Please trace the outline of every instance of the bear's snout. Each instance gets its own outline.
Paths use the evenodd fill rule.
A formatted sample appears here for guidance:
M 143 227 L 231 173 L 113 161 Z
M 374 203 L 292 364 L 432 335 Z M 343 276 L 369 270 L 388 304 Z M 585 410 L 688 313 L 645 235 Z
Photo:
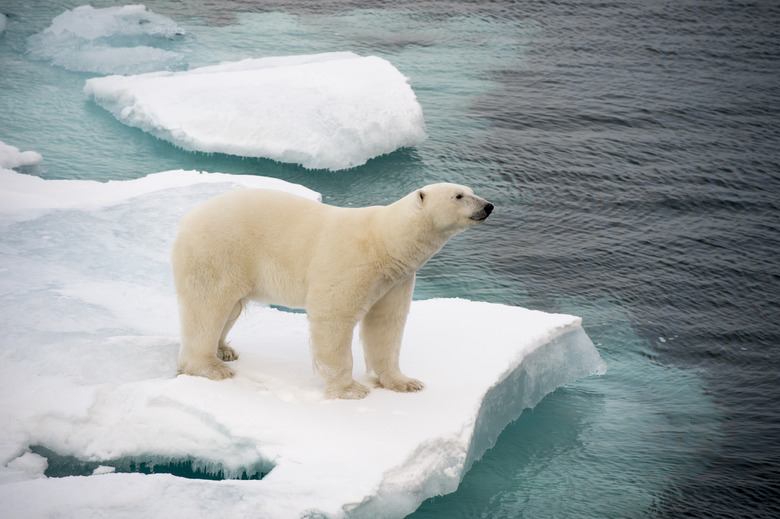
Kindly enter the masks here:
M 471 217 L 472 220 L 479 222 L 483 221 L 493 212 L 494 206 L 492 203 L 486 202 L 482 209 L 474 213 Z
M 471 219 L 477 222 L 481 222 L 486 219 L 493 211 L 493 205 L 489 202 L 485 202 L 485 203 L 480 210 L 471 215 Z

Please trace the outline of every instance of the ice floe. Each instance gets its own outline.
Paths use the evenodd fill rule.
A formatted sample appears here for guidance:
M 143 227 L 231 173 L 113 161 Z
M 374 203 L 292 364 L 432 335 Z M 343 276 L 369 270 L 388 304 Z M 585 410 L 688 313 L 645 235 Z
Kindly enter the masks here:
M 315 169 L 339 170 L 358 166 L 375 157 L 418 144 L 427 138 L 422 110 L 406 78 L 387 60 L 374 56 L 362 57 L 350 52 L 338 52 L 312 55 L 258 58 L 182 71 L 96 78 L 87 81 L 84 90 L 89 97 L 124 123 L 141 129 L 190 151 L 215 152 L 250 157 L 262 157 Z
M 168 255 L 178 219 L 197 203 L 227 189 L 247 186 L 283 189 L 317 200 L 317 193 L 275 179 L 175 171 L 122 182 L 51 181 L 0 169 L 0 330 L 0 501 L 8 517 L 301 517 L 404 517 L 430 496 L 454 491 L 466 471 L 494 442 L 505 425 L 554 389 L 575 379 L 604 372 L 604 365 L 577 317 L 460 299 L 414 301 L 405 334 L 401 360 L 405 372 L 427 383 L 422 393 L 401 394 L 377 388 L 361 401 L 330 401 L 322 398 L 323 382 L 312 372 L 306 316 L 253 305 L 233 329 L 232 344 L 242 355 L 232 363 L 237 377 L 219 382 L 176 374 L 178 323 Z M 187 479 L 170 474 L 132 473 L 133 467 L 180 463 L 224 476 L 226 481 Z M 52 464 L 63 466 L 56 456 L 76 461 L 71 477 L 49 477 Z M 362 347 L 354 345 L 356 376 L 361 379 Z M 258 480 L 229 479 L 263 473 Z

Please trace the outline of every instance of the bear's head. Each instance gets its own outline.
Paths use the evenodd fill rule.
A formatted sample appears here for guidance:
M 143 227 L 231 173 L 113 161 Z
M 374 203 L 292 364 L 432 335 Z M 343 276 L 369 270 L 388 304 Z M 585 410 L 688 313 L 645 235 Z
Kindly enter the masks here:
M 472 189 L 461 185 L 446 183 L 439 183 L 426 186 L 417 190 L 414 194 L 418 209 L 422 212 L 439 232 L 452 235 L 462 231 L 472 226 L 483 222 L 491 213 L 494 208 L 493 204 L 474 194 Z

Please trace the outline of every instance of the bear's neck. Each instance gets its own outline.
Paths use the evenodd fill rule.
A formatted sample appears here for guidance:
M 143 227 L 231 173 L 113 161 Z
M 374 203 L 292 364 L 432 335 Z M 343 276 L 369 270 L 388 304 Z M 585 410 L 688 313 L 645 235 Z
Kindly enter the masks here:
M 399 278 L 411 275 L 424 265 L 427 261 L 443 247 L 451 236 L 437 231 L 428 218 L 424 218 L 422 213 L 404 206 L 406 199 L 401 199 L 395 203 L 384 207 L 378 216 L 374 232 L 381 234 L 382 239 L 375 241 L 383 244 L 385 259 L 388 268 Z

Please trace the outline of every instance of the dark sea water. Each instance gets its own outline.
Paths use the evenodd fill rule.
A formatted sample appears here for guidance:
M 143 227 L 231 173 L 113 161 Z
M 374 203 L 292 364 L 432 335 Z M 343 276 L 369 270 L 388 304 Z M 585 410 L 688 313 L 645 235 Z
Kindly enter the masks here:
M 80 89 L 88 75 L 25 59 L 25 37 L 44 29 L 56 15 L 80 2 L 0 2 L 0 11 L 9 13 L 9 27 L 0 39 L 0 141 L 44 154 L 44 164 L 27 172 L 49 178 L 127 179 L 176 168 L 276 176 L 319 190 L 328 202 L 342 204 L 386 203 L 424 183 L 446 180 L 470 185 L 498 207 L 488 224 L 456 238 L 420 274 L 416 297 L 457 296 L 577 315 L 609 366 L 607 375 L 574 383 L 550 395 L 504 430 L 495 448 L 471 469 L 456 493 L 426 501 L 412 517 L 568 517 L 780 517 L 780 63 L 780 3 L 769 1 L 558 1 L 476 2 L 238 1 L 146 2 L 147 6 L 189 28 L 183 48 L 191 66 L 250 57 L 342 50 L 385 57 L 407 76 L 424 109 L 430 139 L 416 149 L 399 151 L 347 172 L 310 171 L 270 161 L 188 153 L 122 124 L 84 99 Z

